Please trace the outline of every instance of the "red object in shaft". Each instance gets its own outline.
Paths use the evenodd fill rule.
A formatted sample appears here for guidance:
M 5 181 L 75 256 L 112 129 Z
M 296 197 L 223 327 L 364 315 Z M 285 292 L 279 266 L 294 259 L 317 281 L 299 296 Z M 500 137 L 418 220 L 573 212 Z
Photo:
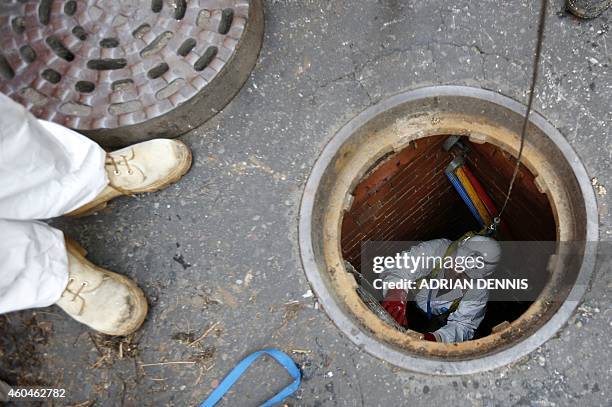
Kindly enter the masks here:
M 496 208 L 494 203 L 487 193 L 482 185 L 474 175 L 465 163 L 462 167 L 464 171 L 470 182 L 474 188 L 477 194 L 487 209 L 492 218 L 497 216 L 498 212 Z

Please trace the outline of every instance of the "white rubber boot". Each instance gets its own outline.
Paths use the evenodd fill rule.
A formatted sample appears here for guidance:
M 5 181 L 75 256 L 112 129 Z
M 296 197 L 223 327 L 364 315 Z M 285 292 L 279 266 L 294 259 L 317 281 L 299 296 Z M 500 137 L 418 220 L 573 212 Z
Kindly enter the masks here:
M 56 304 L 76 320 L 102 333 L 110 335 L 127 335 L 135 331 L 142 325 L 147 313 L 147 303 L 142 291 L 131 279 L 96 266 L 85 258 L 85 250 L 72 241 L 67 240 L 66 245 L 68 256 L 69 280 L 66 288 L 61 297 Z
M 127 147 L 108 154 L 105 167 L 110 184 L 92 201 L 81 207 L 67 214 L 67 216 L 84 216 L 100 210 L 106 206 L 108 201 L 121 195 L 128 195 L 137 193 L 154 192 L 164 188 L 180 179 L 190 168 L 192 161 L 192 156 L 188 147 L 182 141 L 167 139 L 155 139 Z

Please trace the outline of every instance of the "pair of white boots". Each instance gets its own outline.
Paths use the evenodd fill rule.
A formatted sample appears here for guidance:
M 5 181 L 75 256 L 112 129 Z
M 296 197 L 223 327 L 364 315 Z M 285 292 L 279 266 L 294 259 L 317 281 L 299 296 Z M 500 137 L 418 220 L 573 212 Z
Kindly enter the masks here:
M 66 240 L 69 279 L 67 286 L 57 304 L 69 315 L 78 321 L 87 325 L 97 331 L 111 335 L 127 335 L 138 329 L 145 319 L 147 312 L 147 302 L 141 289 L 130 279 L 92 264 L 85 257 L 86 251 L 74 241 Z M 176 140 L 156 139 L 128 147 L 108 154 L 105 167 L 110 183 L 93 201 L 70 213 L 66 216 L 84 216 L 105 207 L 108 201 L 118 196 L 157 191 L 177 181 L 189 170 L 192 160 L 191 152 L 185 144 Z

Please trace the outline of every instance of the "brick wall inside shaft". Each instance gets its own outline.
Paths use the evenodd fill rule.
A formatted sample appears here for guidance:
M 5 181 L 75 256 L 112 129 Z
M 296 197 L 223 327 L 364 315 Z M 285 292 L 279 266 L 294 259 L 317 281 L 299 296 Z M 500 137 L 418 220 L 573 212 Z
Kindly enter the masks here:
M 539 191 L 535 184 L 533 175 L 525 166 L 521 165 L 513 189 L 509 203 L 503 215 L 503 220 L 506 233 L 499 238 L 507 240 L 547 241 L 556 240 L 556 226 L 552 210 L 547 196 Z M 498 208 L 501 209 L 514 170 L 516 159 L 508 153 L 490 144 L 477 144 L 471 143 L 470 152 L 467 156 L 468 164 L 475 175 L 485 187 Z
M 441 147 L 447 135 L 441 135 L 415 141 L 399 153 L 387 157 L 372 168 L 355 189 L 353 204 L 343 218 L 341 243 L 344 257 L 359 269 L 361 242 L 369 241 L 426 240 L 443 237 L 455 240 L 468 230 L 478 230 L 479 226 L 444 174 L 444 170 L 453 157 Z M 525 167 L 521 166 L 510 202 L 503 217 L 504 226 L 499 238 L 503 240 L 555 240 L 556 232 L 554 219 L 547 197 L 538 191 L 534 183 L 534 177 Z M 462 142 L 468 145 L 470 150 L 466 157 L 469 166 L 488 192 L 498 209 L 501 208 L 514 166 L 515 160 L 511 155 L 490 144 L 474 144 L 462 137 Z

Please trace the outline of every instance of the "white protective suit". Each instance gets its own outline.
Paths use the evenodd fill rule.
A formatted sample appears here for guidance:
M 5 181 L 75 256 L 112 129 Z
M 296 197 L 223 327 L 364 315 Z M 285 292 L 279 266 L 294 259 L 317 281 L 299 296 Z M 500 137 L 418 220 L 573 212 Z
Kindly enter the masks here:
M 439 315 L 447 312 L 455 300 L 462 297 L 457 309 L 448 316 L 446 325 L 433 332 L 438 342 L 450 343 L 466 341 L 472 339 L 476 330 L 484 318 L 488 299 L 488 289 L 469 289 L 464 293 L 457 288 L 438 296 L 438 289 L 432 289 L 430 305 L 432 315 Z M 447 239 L 437 239 L 420 243 L 407 251 L 407 256 L 427 256 L 444 257 L 451 242 Z M 420 266 L 413 270 L 403 269 L 385 269 L 381 275 L 384 282 L 398 282 L 403 279 L 410 281 L 415 281 L 428 276 L 434 269 Z M 492 254 L 492 258 L 487 259 L 485 268 L 479 271 L 479 275 L 469 277 L 481 278 L 493 272 L 500 255 L 499 248 L 495 242 L 497 248 Z M 426 313 L 429 291 L 426 287 L 417 292 L 413 300 L 420 309 Z M 468 256 L 471 252 L 463 250 L 460 245 L 455 255 Z M 436 278 L 445 279 L 444 270 L 442 268 Z
M 34 219 L 45 219 L 62 215 L 90 202 L 104 189 L 108 182 L 104 167 L 106 154 L 96 143 L 73 131 L 57 124 L 36 119 L 23 107 L 0 93 L 0 313 L 30 308 L 47 306 L 56 303 L 66 286 L 68 277 L 66 249 L 62 232 Z

